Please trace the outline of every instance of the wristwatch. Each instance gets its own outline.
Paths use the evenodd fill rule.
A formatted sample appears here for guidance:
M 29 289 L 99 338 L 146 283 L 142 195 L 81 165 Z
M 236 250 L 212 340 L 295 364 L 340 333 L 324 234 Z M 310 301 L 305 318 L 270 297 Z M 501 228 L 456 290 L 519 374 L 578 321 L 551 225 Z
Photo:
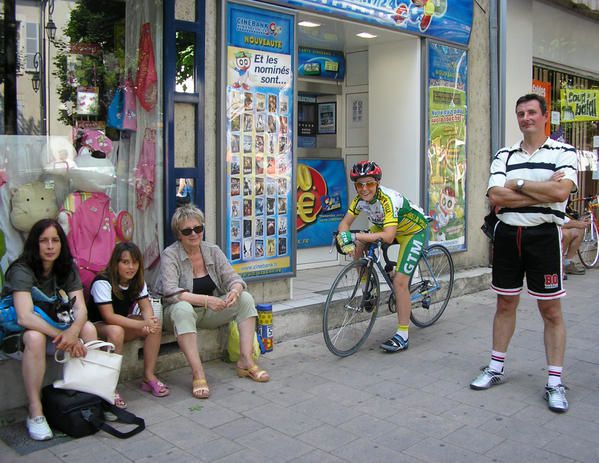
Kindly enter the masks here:
M 523 179 L 518 179 L 516 183 L 517 188 L 518 190 L 522 190 L 524 186 L 525 182 L 525 180 Z

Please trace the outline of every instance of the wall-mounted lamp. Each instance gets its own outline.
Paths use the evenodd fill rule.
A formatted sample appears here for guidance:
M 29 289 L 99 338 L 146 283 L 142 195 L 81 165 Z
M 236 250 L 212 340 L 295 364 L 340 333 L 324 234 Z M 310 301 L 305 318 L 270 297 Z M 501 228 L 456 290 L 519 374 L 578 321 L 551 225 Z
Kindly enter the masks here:
M 57 27 L 52 19 L 50 18 L 47 23 L 45 28 L 49 39 L 50 41 L 54 41 L 56 37 Z
M 49 19 L 45 27 L 49 40 L 53 42 L 55 40 L 56 36 L 57 27 L 52 18 L 52 16 L 54 9 L 54 0 L 50 0 L 49 2 L 48 11 L 49 15 Z
M 37 93 L 40 89 L 41 82 L 40 77 L 40 62 L 41 56 L 38 51 L 33 58 L 33 62 L 34 70 L 31 81 L 33 90 Z

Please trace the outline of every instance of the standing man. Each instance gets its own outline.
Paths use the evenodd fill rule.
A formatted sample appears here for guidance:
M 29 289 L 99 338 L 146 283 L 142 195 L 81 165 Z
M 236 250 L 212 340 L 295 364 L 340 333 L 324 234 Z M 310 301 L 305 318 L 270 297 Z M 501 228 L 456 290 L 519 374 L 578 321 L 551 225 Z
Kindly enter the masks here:
M 492 282 L 491 288 L 497 295 L 497 305 L 493 325 L 493 347 L 490 363 L 470 385 L 472 389 L 483 390 L 501 382 L 504 374 L 504 363 L 508 346 L 515 329 L 517 309 L 525 275 L 529 294 L 536 299 L 544 324 L 544 339 L 548 370 L 548 379 L 544 394 L 550 410 L 557 412 L 567 412 L 568 404 L 561 378 L 565 351 L 566 331 L 562 315 L 560 298 L 566 295 L 562 281 L 562 259 L 560 227 L 564 221 L 566 204 L 569 194 L 577 189 L 577 155 L 573 147 L 546 137 L 545 126 L 548 116 L 545 99 L 537 94 L 528 94 L 519 98 L 516 104 L 516 116 L 524 139 L 513 146 L 500 149 L 494 157 L 491 166 L 487 194 L 492 204 L 499 207 L 494 236 Z

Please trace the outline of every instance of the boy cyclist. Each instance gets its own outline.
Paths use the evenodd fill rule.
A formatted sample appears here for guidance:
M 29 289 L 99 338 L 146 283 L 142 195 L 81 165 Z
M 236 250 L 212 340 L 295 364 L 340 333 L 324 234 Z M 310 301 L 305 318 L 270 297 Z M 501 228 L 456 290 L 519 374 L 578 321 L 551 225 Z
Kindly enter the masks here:
M 398 321 L 397 332 L 380 346 L 386 352 L 399 352 L 408 348 L 408 330 L 411 311 L 411 303 L 409 289 L 409 281 L 424 247 L 427 223 L 423 211 L 397 192 L 381 185 L 382 169 L 373 161 L 360 161 L 354 165 L 350 173 L 357 195 L 350 204 L 348 211 L 340 223 L 338 229 L 337 240 L 343 252 L 359 258 L 365 248 L 365 244 L 381 240 L 387 244 L 400 243 L 400 248 L 393 283 L 395 292 Z M 349 231 L 352 223 L 361 212 L 366 212 L 370 223 L 369 233 L 353 233 Z

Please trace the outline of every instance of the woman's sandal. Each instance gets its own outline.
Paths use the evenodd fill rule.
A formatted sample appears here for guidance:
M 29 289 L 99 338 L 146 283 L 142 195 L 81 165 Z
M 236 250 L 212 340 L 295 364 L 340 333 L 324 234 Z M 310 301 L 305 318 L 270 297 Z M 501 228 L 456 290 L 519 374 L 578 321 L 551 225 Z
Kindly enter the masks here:
M 114 400 L 114 404 L 117 408 L 121 409 L 125 409 L 127 408 L 127 404 L 125 400 L 121 397 L 120 393 L 115 391 Z
M 239 368 L 241 367 L 236 367 L 238 376 L 241 377 L 246 377 L 254 381 L 259 382 L 268 382 L 270 378 L 268 374 L 265 370 L 260 370 L 257 365 L 253 365 L 253 366 L 247 369 Z
M 210 391 L 206 379 L 196 379 L 192 381 L 192 394 L 194 398 L 201 399 L 207 399 L 210 395 Z
M 144 380 L 141 384 L 141 390 L 146 392 L 150 392 L 153 396 L 158 397 L 163 397 L 169 395 L 170 391 L 169 387 L 157 379 L 149 381 Z

